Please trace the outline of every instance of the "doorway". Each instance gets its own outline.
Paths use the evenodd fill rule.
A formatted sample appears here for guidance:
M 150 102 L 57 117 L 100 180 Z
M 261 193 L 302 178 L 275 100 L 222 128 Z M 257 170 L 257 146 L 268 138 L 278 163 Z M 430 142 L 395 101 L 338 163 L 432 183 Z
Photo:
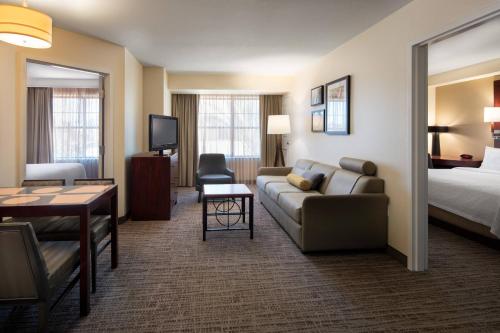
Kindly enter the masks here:
M 412 111 L 411 115 L 412 145 L 412 186 L 413 190 L 412 197 L 412 213 L 411 248 L 410 268 L 415 271 L 422 271 L 428 269 L 428 68 L 429 46 L 480 26 L 500 17 L 500 11 L 496 11 L 414 45 L 412 49 Z
M 26 179 L 47 179 L 52 178 L 58 173 L 66 180 L 73 178 L 102 178 L 104 173 L 104 137 L 104 74 L 75 68 L 31 60 L 27 60 L 26 84 L 27 88 L 26 149 Z M 69 173 L 72 177 L 64 177 Z

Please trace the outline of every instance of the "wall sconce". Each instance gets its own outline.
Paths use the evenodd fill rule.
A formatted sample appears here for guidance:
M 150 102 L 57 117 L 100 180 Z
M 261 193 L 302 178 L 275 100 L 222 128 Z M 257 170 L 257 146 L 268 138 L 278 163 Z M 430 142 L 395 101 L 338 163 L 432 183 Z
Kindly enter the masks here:
M 446 126 L 428 126 L 428 131 L 429 133 L 433 133 L 432 140 L 432 156 L 439 156 L 441 155 L 440 146 L 440 133 L 448 132 L 450 127 Z

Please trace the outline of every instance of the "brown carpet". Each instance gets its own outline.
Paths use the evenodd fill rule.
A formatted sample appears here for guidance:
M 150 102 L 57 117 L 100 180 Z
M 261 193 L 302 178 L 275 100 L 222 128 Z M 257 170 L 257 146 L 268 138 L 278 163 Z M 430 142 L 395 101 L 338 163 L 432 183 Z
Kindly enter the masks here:
M 49 323 L 52 331 L 215 332 L 284 332 L 437 331 L 500 332 L 500 252 L 430 225 L 430 270 L 424 273 L 411 273 L 385 253 L 334 253 L 318 255 L 303 255 L 261 205 L 256 203 L 255 240 L 249 240 L 248 232 L 210 233 L 206 242 L 201 241 L 201 205 L 196 203 L 196 192 L 183 188 L 173 220 L 166 222 L 128 222 L 120 226 L 120 265 L 114 272 L 110 269 L 108 249 L 99 258 L 98 291 L 91 299 L 92 310 L 87 318 L 79 319 L 78 286 L 52 312 Z M 37 321 L 36 307 L 26 307 L 8 317 L 9 308 L 0 307 L 0 327 L 7 331 L 35 330 Z

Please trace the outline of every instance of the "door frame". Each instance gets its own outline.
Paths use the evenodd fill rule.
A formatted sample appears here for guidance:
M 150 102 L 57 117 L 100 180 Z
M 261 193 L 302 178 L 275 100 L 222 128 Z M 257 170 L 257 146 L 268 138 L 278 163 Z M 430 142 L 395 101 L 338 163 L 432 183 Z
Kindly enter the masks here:
M 105 151 L 106 153 L 105 144 L 106 140 L 105 139 L 105 119 L 106 115 L 105 108 L 105 94 L 106 88 L 105 80 L 108 78 L 109 74 L 93 70 L 71 66 L 48 62 L 30 58 L 25 59 L 26 64 L 31 63 L 47 66 L 65 68 L 95 74 L 99 76 L 100 113 L 99 148 L 99 155 L 100 161 L 98 171 L 98 178 L 105 178 Z M 27 71 L 25 77 L 25 82 L 27 83 Z M 26 166 L 26 160 L 24 164 L 24 170 Z M 27 91 L 27 84 L 25 87 Z
M 411 247 L 408 268 L 414 271 L 423 271 L 428 269 L 428 175 L 427 163 L 428 145 L 427 141 L 428 99 L 428 46 L 467 31 L 492 20 L 500 18 L 500 9 L 492 12 L 434 36 L 411 46 L 411 59 L 412 57 L 411 76 L 411 149 L 412 196 L 411 227 Z

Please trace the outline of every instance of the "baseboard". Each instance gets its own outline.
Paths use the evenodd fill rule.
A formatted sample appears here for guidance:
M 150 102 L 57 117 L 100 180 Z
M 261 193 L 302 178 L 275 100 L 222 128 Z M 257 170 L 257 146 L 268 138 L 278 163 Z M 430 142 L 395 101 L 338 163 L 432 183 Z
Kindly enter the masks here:
M 122 224 L 128 221 L 130 217 L 130 211 L 127 211 L 125 215 L 118 218 L 118 224 Z
M 387 254 L 394 258 L 407 268 L 407 256 L 402 253 L 396 249 L 388 245 L 386 249 Z

